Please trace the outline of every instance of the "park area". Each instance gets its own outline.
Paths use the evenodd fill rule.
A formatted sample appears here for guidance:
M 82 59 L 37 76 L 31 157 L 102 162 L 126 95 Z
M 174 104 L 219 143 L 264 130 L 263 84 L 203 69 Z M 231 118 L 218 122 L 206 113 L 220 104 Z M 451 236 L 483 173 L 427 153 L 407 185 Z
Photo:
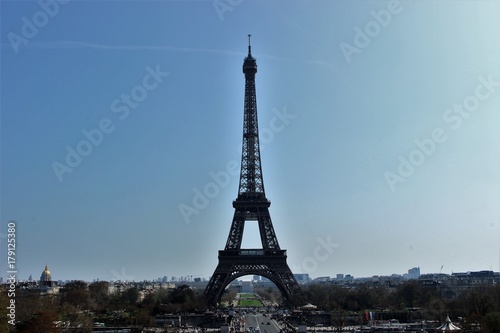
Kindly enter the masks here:
M 256 295 L 252 294 L 239 294 L 238 306 L 243 307 L 259 307 L 263 306 L 263 304 L 259 298 Z

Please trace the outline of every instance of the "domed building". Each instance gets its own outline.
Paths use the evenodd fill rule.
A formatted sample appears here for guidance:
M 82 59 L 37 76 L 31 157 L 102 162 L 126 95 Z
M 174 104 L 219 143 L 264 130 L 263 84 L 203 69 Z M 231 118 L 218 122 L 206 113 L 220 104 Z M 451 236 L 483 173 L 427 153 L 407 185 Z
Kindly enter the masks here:
M 53 284 L 51 274 L 48 268 L 48 265 L 45 265 L 45 268 L 41 275 L 39 284 L 41 289 L 45 289 L 52 288 L 53 286 Z

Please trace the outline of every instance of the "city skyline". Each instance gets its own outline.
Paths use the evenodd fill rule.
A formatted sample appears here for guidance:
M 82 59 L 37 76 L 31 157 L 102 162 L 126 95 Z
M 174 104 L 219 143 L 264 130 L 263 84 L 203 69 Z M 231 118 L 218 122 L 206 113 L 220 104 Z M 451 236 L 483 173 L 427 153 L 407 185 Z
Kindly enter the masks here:
M 345 281 L 356 280 L 362 281 L 367 279 L 380 278 L 399 278 L 405 280 L 415 280 L 422 276 L 449 276 L 483 272 L 492 272 L 488 270 L 476 271 L 453 272 L 450 274 L 442 273 L 442 269 L 438 272 L 421 272 L 419 267 L 413 267 L 404 272 L 395 272 L 388 274 L 375 274 L 364 276 L 354 276 L 348 273 L 337 273 L 321 276 L 310 276 L 306 273 L 294 273 L 294 275 L 303 277 L 307 276 L 308 281 L 306 283 L 325 279 Z M 105 281 L 112 282 L 159 282 L 163 283 L 180 282 L 209 282 L 210 276 L 192 275 L 188 274 L 172 275 L 166 275 L 137 280 L 133 279 L 134 277 L 130 276 L 124 271 L 115 274 L 117 278 L 108 280 L 103 280 L 98 278 L 90 279 L 73 279 L 69 280 L 59 279 L 55 276 L 52 281 L 68 282 L 81 280 L 87 282 Z M 48 270 L 52 278 L 52 268 L 47 264 L 41 274 L 41 278 L 37 278 L 37 275 L 30 274 L 27 278 L 23 277 L 18 278 L 19 282 L 32 281 L 39 281 Z M 259 281 L 259 279 L 256 280 L 257 275 L 248 274 L 237 278 L 233 281 Z M 267 282 L 274 283 L 265 277 L 259 277 Z M 493 272 L 498 275 L 500 272 Z M 303 283 L 305 281 L 299 280 Z M 3 277 L 1 277 L 3 282 Z
M 273 223 L 281 248 L 286 249 L 291 272 L 320 276 L 342 273 L 357 276 L 385 275 L 419 266 L 424 273 L 500 270 L 500 119 L 500 23 L 496 17 L 500 4 L 492 1 L 459 2 L 353 1 L 320 1 L 309 7 L 308 2 L 250 1 L 139 2 L 131 1 L 58 2 L 54 1 L 1 2 L 1 185 L 0 242 L 2 261 L 6 262 L 7 223 L 16 220 L 16 258 L 19 278 L 36 277 L 46 263 L 54 270 L 54 279 L 110 280 L 128 276 L 137 281 L 168 275 L 169 271 L 209 277 L 217 263 L 217 251 L 223 249 L 234 211 L 232 204 L 237 195 L 242 136 L 244 83 L 241 65 L 247 51 L 247 35 L 252 33 L 252 52 L 259 66 L 256 83 L 263 175 Z M 260 248 L 257 226 L 246 223 L 243 239 L 244 248 Z M 6 266 L 2 265 L 0 275 L 6 278 Z

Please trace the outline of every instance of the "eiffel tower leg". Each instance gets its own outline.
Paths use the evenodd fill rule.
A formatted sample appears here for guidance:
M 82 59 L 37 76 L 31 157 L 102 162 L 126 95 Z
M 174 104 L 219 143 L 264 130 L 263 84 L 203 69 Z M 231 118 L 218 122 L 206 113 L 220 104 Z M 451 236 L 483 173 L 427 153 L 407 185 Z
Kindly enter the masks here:
M 221 273 L 214 273 L 209 282 L 205 290 L 204 295 L 206 302 L 211 306 L 217 306 L 220 301 L 221 295 L 224 289 L 224 282 L 227 278 L 227 274 Z

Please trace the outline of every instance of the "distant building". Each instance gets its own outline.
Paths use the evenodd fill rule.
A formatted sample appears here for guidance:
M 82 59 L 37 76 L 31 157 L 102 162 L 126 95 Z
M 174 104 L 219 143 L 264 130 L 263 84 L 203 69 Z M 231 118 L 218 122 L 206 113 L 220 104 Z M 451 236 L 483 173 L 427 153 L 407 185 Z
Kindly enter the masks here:
M 415 267 L 408 270 L 408 274 L 404 275 L 404 278 L 410 280 L 412 280 L 419 279 L 420 275 L 420 269 L 419 267 Z
M 330 281 L 330 277 L 328 276 L 324 276 L 322 277 L 318 277 L 314 279 L 314 282 L 326 282 Z
M 337 274 L 336 277 L 337 280 L 344 280 L 344 274 Z
M 299 284 L 308 283 L 309 283 L 311 279 L 310 280 L 309 274 L 294 274 L 295 279 L 296 279 Z
M 51 274 L 48 268 L 48 265 L 45 265 L 45 268 L 41 275 L 39 284 L 41 289 L 46 288 L 51 288 L 53 285 Z
M 253 293 L 253 282 L 251 281 L 241 281 L 241 292 L 244 293 Z
M 490 285 L 495 284 L 499 282 L 499 276 L 492 271 L 477 271 L 473 272 L 457 273 L 452 273 L 451 277 L 447 278 L 445 282 L 448 285 L 460 286 L 463 288 L 473 287 L 479 285 Z
M 59 287 L 57 287 L 57 284 L 53 282 L 52 278 L 51 273 L 48 268 L 48 265 L 45 265 L 45 269 L 44 270 L 41 274 L 39 282 L 39 288 L 42 294 L 51 294 L 58 293 L 59 291 Z

